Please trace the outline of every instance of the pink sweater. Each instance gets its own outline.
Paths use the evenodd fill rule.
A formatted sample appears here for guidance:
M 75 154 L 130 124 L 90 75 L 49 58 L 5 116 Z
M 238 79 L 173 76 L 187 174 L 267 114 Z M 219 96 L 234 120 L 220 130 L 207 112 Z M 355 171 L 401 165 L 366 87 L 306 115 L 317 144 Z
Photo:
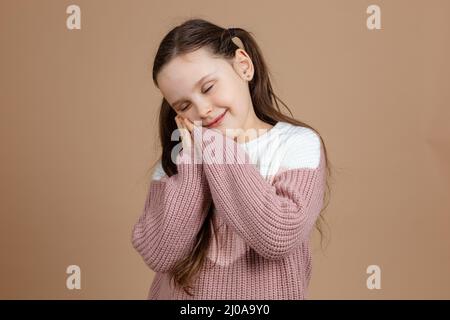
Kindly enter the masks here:
M 202 153 L 202 163 L 193 163 L 192 152 L 179 152 L 178 159 L 185 162 L 177 163 L 178 173 L 169 178 L 163 171 L 160 162 L 153 175 L 143 211 L 132 231 L 132 243 L 150 269 L 156 272 L 148 294 L 148 299 L 306 299 L 311 273 L 310 235 L 322 207 L 325 182 L 325 162 L 320 139 L 312 130 L 279 121 L 273 128 L 247 143 L 237 143 L 215 130 L 202 128 L 203 140 L 194 138 L 195 148 Z M 206 211 L 211 200 L 214 205 L 213 221 L 217 228 L 218 246 L 215 241 L 213 233 L 206 261 L 194 283 L 193 298 L 169 283 L 169 271 L 174 264 L 192 251 L 197 233 L 205 220 Z M 232 156 L 233 164 L 220 162 L 220 155 Z M 226 143 L 214 143 L 224 138 Z M 213 148 L 215 152 L 207 152 Z

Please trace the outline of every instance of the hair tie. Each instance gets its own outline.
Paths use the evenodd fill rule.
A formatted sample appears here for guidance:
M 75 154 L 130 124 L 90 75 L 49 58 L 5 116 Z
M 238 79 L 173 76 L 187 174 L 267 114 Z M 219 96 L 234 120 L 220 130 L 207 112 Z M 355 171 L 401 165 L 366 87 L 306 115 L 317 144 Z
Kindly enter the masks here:
M 244 49 L 244 45 L 242 41 L 236 34 L 236 32 L 237 28 L 235 28 L 231 27 L 233 28 L 229 28 L 225 29 L 229 32 L 230 36 L 230 38 L 231 42 L 232 42 L 238 47 L 242 49 Z
M 231 27 L 233 28 L 228 28 L 228 32 L 230 33 L 231 39 L 236 36 L 235 32 L 235 28 Z

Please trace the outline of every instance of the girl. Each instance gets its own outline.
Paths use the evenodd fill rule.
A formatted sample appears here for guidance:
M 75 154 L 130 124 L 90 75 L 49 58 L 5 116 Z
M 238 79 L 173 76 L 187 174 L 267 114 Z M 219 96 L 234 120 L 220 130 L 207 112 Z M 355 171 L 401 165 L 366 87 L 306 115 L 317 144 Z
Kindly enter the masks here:
M 132 231 L 132 244 L 146 263 L 156 274 L 148 294 L 148 299 L 306 299 L 311 273 L 310 235 L 315 223 L 321 235 L 320 223 L 329 171 L 326 149 L 321 136 L 311 127 L 281 112 L 269 78 L 269 73 L 259 48 L 251 34 L 240 28 L 225 29 L 201 19 L 191 19 L 173 29 L 164 37 L 155 57 L 153 69 L 153 81 L 163 95 L 159 118 L 159 132 L 163 151 L 152 177 L 143 211 Z M 173 132 L 182 134 L 181 152 L 172 136 Z M 236 161 L 231 164 L 219 161 L 221 153 Z

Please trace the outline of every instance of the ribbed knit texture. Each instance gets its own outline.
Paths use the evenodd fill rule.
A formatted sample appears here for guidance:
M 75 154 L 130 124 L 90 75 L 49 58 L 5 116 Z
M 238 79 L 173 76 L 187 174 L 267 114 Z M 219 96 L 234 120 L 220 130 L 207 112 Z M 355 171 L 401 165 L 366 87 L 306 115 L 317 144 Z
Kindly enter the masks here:
M 201 154 L 202 163 L 193 163 L 193 149 L 182 150 L 178 156 L 178 173 L 170 177 L 165 174 L 160 164 L 153 176 L 142 213 L 132 230 L 132 243 L 150 269 L 156 272 L 147 299 L 306 299 L 311 275 L 310 235 L 322 207 L 325 187 L 325 160 L 320 139 L 312 130 L 279 121 L 273 128 L 247 143 L 239 144 L 215 130 L 202 128 L 202 140 L 194 138 L 194 146 Z M 212 200 L 214 207 L 213 219 L 218 240 L 216 244 L 213 231 L 207 258 L 198 276 L 193 283 L 193 297 L 169 283 L 169 271 L 177 261 L 190 254 L 195 244 L 196 236 L 205 219 L 208 207 Z M 219 159 L 234 159 L 234 163 L 224 162 Z

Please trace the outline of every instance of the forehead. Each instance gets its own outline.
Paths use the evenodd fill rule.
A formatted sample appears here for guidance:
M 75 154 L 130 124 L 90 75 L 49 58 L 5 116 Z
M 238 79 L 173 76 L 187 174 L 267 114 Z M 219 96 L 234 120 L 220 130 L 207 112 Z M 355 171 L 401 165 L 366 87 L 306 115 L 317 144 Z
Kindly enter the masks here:
M 160 89 L 170 95 L 171 88 L 175 87 L 182 91 L 191 90 L 197 81 L 204 76 L 213 72 L 224 72 L 224 67 L 228 64 L 223 59 L 212 56 L 210 52 L 203 48 L 181 55 L 175 57 L 162 68 L 157 77 L 158 85 Z

